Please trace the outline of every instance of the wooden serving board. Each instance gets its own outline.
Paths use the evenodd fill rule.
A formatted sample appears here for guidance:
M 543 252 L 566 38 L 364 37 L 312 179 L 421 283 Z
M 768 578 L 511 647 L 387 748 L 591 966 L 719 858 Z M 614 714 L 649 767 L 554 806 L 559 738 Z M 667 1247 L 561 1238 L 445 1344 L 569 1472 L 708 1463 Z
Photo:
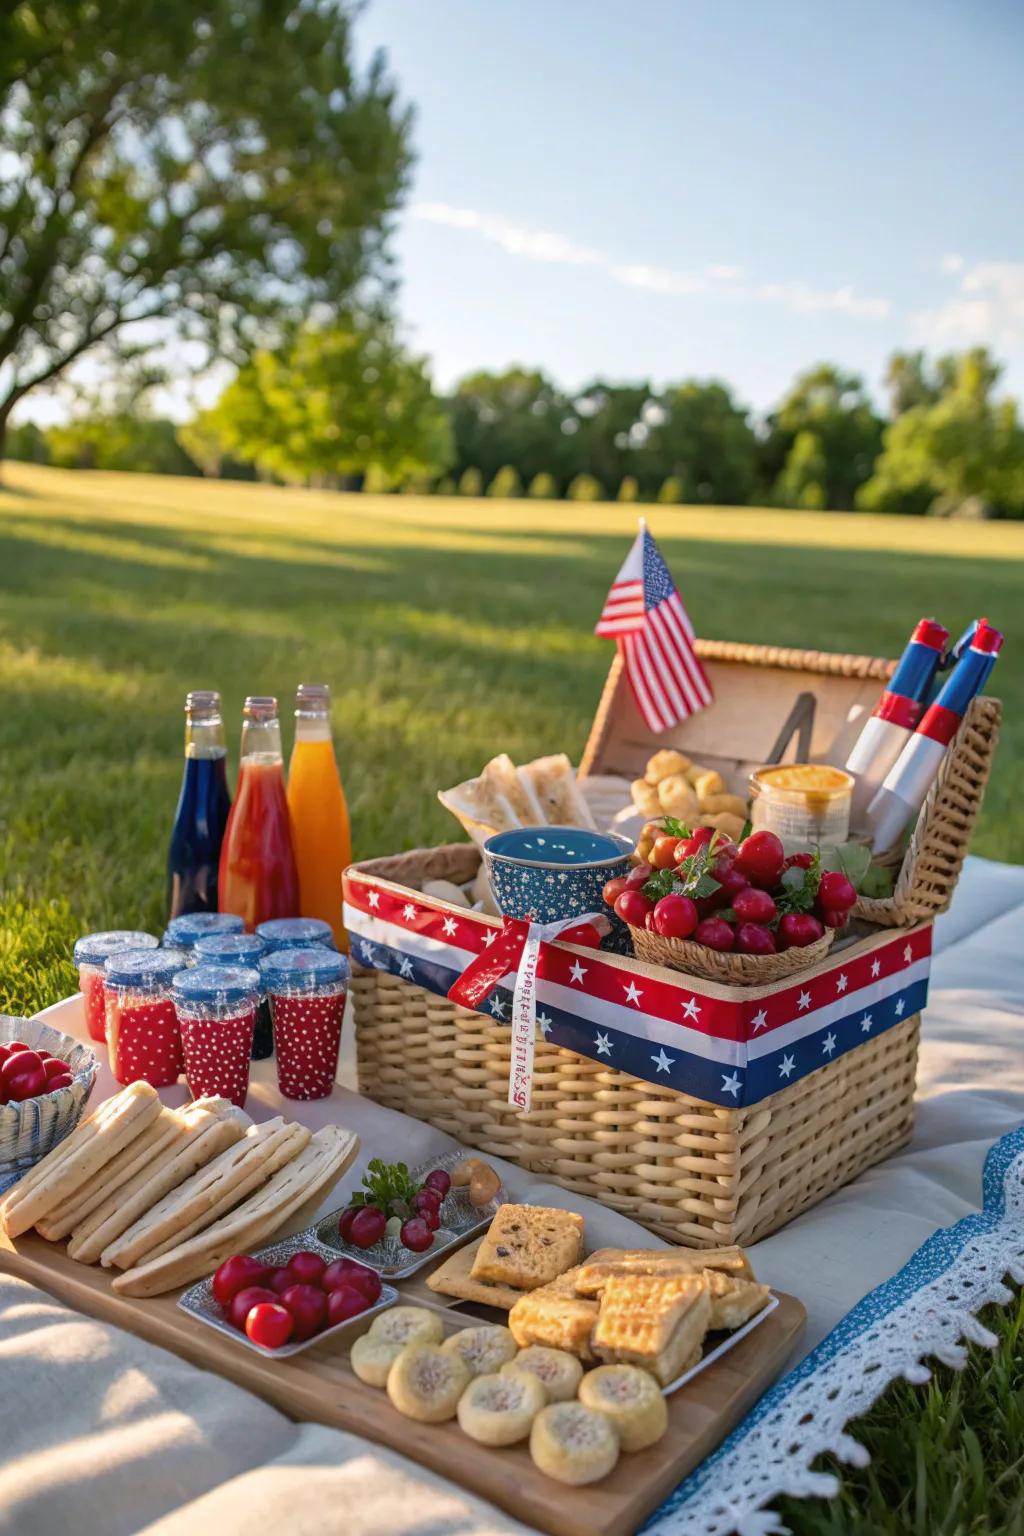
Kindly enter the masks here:
M 465 1436 L 454 1421 L 432 1427 L 399 1416 L 384 1393 L 361 1383 L 348 1366 L 348 1351 L 359 1326 L 290 1358 L 270 1361 L 177 1309 L 178 1291 L 146 1300 L 123 1299 L 111 1289 L 111 1272 L 78 1264 L 67 1257 L 64 1244 L 50 1244 L 31 1232 L 12 1241 L 0 1233 L 0 1268 L 44 1289 L 84 1313 L 134 1333 L 257 1394 L 294 1419 L 321 1423 L 367 1437 L 415 1460 L 499 1506 L 520 1521 L 556 1536 L 630 1536 L 681 1480 L 711 1452 L 778 1375 L 806 1319 L 805 1309 L 797 1299 L 779 1292 L 778 1308 L 712 1366 L 669 1398 L 669 1430 L 656 1446 L 621 1458 L 615 1471 L 600 1483 L 571 1490 L 536 1470 L 525 1444 L 498 1450 L 481 1446 Z M 418 1276 L 398 1286 L 404 1298 L 450 1312 Z M 465 1315 L 467 1324 L 486 1311 L 475 1307 Z

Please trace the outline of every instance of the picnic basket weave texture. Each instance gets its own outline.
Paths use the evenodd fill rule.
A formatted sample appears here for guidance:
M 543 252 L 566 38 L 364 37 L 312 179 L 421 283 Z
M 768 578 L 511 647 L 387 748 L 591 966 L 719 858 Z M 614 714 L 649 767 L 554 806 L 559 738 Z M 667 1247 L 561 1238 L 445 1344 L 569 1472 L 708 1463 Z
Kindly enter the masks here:
M 551 1045 L 537 1035 L 531 1109 L 527 1115 L 507 1105 L 511 1042 L 509 1025 L 465 1008 L 391 973 L 353 965 L 351 979 L 360 1091 L 377 1102 L 433 1124 L 472 1148 L 507 1159 L 572 1191 L 598 1199 L 672 1241 L 697 1248 L 749 1242 L 765 1236 L 907 1142 L 911 1134 L 920 1014 L 915 1015 L 747 1109 L 722 1108 Z M 472 879 L 480 857 L 472 844 L 456 844 L 364 862 L 359 872 L 418 890 L 426 879 Z
M 666 966 L 727 985 L 742 986 L 764 985 L 797 973 L 816 964 L 825 957 L 835 938 L 834 931 L 827 929 L 821 938 L 808 946 L 781 951 L 770 955 L 751 955 L 735 952 L 719 952 L 689 940 L 672 939 L 629 925 L 635 955 L 649 964 Z

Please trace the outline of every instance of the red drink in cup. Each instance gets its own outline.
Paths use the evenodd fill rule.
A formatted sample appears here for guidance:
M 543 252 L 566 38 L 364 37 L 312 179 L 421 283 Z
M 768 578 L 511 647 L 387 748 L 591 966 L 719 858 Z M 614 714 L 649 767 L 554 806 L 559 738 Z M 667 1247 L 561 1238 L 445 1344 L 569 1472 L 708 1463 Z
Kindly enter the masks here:
M 124 1085 L 143 1080 L 158 1088 L 175 1084 L 183 1069 L 182 1046 L 171 990 L 172 979 L 186 962 L 181 950 L 135 949 L 116 953 L 109 958 L 104 970 L 105 1028 L 111 1071 L 116 1080 Z
M 191 969 L 179 971 L 174 980 L 173 996 L 182 1038 L 186 1079 L 192 1097 L 222 1096 L 240 1107 L 245 1104 L 257 1007 L 261 990 L 260 972 L 249 966 L 199 964 Z
M 271 1005 L 280 1091 L 287 1097 L 302 1101 L 330 1096 L 335 1081 L 349 969 L 346 957 L 325 947 L 313 946 L 305 948 L 286 948 L 268 955 L 261 963 L 261 973 Z
M 86 1021 L 90 1039 L 101 1042 L 105 1040 L 104 966 L 108 958 L 117 952 L 132 949 L 157 949 L 159 940 L 147 932 L 115 930 L 95 933 L 81 937 L 74 946 L 73 959 L 79 971 L 79 984 L 83 997 Z

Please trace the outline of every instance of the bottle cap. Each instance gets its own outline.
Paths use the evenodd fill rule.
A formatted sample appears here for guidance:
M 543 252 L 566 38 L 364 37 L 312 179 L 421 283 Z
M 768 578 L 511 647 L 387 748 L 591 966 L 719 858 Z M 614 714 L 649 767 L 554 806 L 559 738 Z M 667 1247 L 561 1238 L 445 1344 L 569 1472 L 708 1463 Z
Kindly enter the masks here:
M 101 967 L 109 957 L 119 951 L 130 950 L 155 950 L 160 942 L 156 937 L 144 931 L 113 930 L 93 933 L 79 938 L 73 948 L 73 960 L 75 965 L 90 964 Z
M 176 974 L 188 962 L 184 950 L 173 948 L 156 949 L 136 949 L 117 952 L 107 960 L 104 971 L 105 979 L 109 984 L 156 991 L 169 987 Z
M 258 970 L 253 967 L 208 964 L 178 971 L 173 978 L 173 996 L 175 1003 L 223 1006 L 255 1001 L 262 989 Z
M 193 690 L 188 693 L 185 706 L 186 714 L 193 723 L 204 720 L 219 718 L 221 711 L 221 696 L 217 690 Z
M 199 939 L 194 946 L 193 957 L 197 965 L 207 966 L 213 964 L 224 966 L 238 965 L 256 967 L 259 961 L 268 951 L 268 946 L 258 934 L 231 933 L 207 935 Z
M 301 992 L 312 991 L 320 987 L 348 981 L 349 970 L 347 958 L 336 951 L 320 946 L 302 948 L 286 948 L 272 952 L 261 961 L 260 970 L 264 985 L 268 992 Z
M 327 922 L 314 918 L 295 917 L 268 920 L 257 925 L 256 932 L 264 941 L 269 950 L 274 951 L 286 948 L 295 948 L 321 945 L 331 948 L 335 947 L 332 930 Z
M 1004 642 L 1004 635 L 992 627 L 984 617 L 978 620 L 976 629 L 970 643 L 971 649 L 994 655 L 999 653 Z
M 217 934 L 238 934 L 244 932 L 244 920 L 239 916 L 231 913 L 211 912 L 196 912 L 180 915 L 170 921 L 163 936 L 163 944 L 190 949 L 202 938 Z
M 276 720 L 278 716 L 278 702 L 275 696 L 248 696 L 245 701 L 243 715 L 245 720 L 264 723 Z
M 329 714 L 330 704 L 330 690 L 328 684 L 310 683 L 301 683 L 296 690 L 296 706 L 295 713 L 297 718 L 310 717 L 321 717 Z
M 935 619 L 923 618 L 916 626 L 912 636 L 912 643 L 922 644 L 941 653 L 949 640 L 949 631 Z

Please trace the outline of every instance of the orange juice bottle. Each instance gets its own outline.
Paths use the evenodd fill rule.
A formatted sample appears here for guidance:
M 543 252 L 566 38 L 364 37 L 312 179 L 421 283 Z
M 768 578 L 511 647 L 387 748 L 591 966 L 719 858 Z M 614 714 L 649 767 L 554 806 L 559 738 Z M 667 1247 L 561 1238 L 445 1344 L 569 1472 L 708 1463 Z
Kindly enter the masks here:
M 335 757 L 330 724 L 330 689 L 324 684 L 300 684 L 296 696 L 296 736 L 289 768 L 287 796 L 292 829 L 292 842 L 298 872 L 301 916 L 319 918 L 329 923 L 340 950 L 349 948 L 342 922 L 341 873 L 351 860 L 351 836 L 348 810 Z

